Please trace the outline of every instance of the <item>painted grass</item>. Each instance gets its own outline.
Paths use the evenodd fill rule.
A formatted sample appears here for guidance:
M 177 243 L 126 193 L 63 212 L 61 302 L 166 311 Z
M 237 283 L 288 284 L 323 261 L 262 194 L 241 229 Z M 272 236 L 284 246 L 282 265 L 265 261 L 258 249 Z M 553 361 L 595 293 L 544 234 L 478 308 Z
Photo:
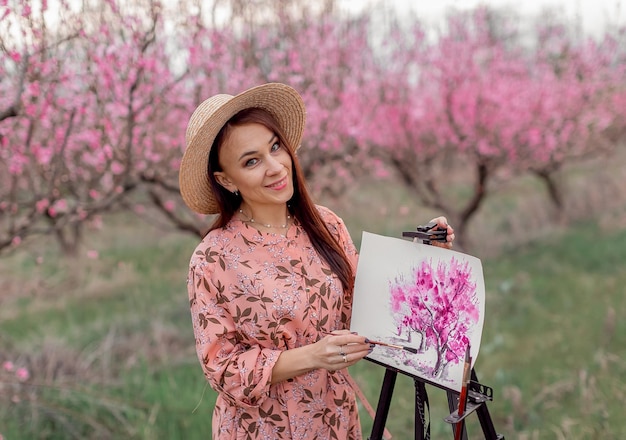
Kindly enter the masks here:
M 0 299 L 0 362 L 9 361 L 29 369 L 31 378 L 22 383 L 10 373 L 0 369 L 0 433 L 7 439 L 208 439 L 214 392 L 207 388 L 194 352 L 185 287 L 186 265 L 196 240 L 115 218 L 105 232 L 93 235 L 84 247 L 99 249 L 99 259 L 61 260 L 50 243 L 42 242 L 2 260 L 0 283 L 4 293 Z M 590 222 L 536 244 L 520 247 L 493 260 L 483 260 L 487 290 L 487 315 L 477 369 L 481 382 L 494 388 L 495 400 L 488 406 L 497 430 L 508 438 L 531 439 L 555 438 L 561 439 L 626 438 L 626 422 L 623 417 L 626 400 L 626 294 L 626 231 L 605 230 Z M 414 388 L 411 378 L 399 375 L 387 425 L 396 439 L 413 438 Z M 375 407 L 384 370 L 366 361 L 352 368 L 352 372 Z M 448 412 L 444 391 L 429 386 L 433 438 L 451 438 L 450 427 L 442 421 Z M 475 416 L 469 426 L 471 438 L 482 438 Z M 366 227 L 362 220 L 345 218 L 354 232 Z M 377 229 L 382 234 L 403 227 L 392 222 Z M 372 419 L 363 411 L 363 425 L 367 437 Z

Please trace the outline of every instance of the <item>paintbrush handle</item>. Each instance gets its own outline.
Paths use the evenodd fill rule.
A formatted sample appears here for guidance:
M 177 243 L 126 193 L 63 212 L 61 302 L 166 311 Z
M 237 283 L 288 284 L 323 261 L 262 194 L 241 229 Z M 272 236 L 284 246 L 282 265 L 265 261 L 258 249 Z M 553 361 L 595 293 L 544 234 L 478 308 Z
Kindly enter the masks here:
M 415 354 L 416 352 L 417 354 L 418 350 L 414 348 L 400 345 L 392 344 L 380 341 L 369 341 L 369 343 L 377 345 L 385 346 L 393 348 L 398 349 L 404 350 Z
M 404 347 L 399 345 L 392 344 L 380 341 L 371 341 L 370 339 L 369 343 L 372 344 L 378 345 L 385 346 L 398 349 L 404 349 Z

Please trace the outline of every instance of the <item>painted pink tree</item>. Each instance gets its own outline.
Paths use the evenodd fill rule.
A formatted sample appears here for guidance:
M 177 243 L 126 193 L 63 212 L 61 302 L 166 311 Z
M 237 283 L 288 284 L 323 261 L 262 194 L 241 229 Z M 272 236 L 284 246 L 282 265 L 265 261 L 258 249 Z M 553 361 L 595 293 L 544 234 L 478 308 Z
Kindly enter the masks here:
M 401 276 L 390 282 L 390 306 L 397 328 L 398 335 L 405 334 L 410 341 L 413 331 L 421 336 L 420 351 L 435 350 L 437 360 L 431 370 L 426 372 L 433 377 L 441 377 L 448 363 L 456 364 L 462 359 L 470 339 L 468 335 L 472 328 L 479 320 L 479 311 L 476 284 L 472 277 L 472 272 L 468 262 L 453 258 L 448 262 L 440 261 L 435 268 L 431 259 L 422 261 L 418 266 L 414 267 L 407 277 Z

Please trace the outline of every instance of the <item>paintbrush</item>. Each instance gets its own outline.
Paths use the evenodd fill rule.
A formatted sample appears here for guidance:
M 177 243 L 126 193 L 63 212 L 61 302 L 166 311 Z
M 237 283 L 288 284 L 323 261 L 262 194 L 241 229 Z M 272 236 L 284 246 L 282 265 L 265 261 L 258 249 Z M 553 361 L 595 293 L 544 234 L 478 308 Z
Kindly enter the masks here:
M 384 346 L 392 348 L 404 350 L 410 352 L 414 354 L 418 354 L 418 350 L 414 348 L 400 345 L 392 344 L 380 341 L 372 341 L 368 339 L 366 339 L 366 343 Z M 321 333 L 325 335 L 337 336 L 339 336 L 330 332 L 323 332 Z
M 384 346 L 403 350 L 416 354 L 419 352 L 416 348 L 399 345 L 393 344 L 388 343 L 380 341 L 374 341 L 368 340 L 369 343 L 372 344 Z

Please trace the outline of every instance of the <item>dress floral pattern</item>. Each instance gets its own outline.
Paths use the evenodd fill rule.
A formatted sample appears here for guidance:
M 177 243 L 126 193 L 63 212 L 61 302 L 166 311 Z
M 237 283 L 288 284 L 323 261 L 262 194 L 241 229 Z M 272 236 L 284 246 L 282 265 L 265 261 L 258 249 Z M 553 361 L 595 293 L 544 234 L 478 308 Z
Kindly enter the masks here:
M 197 353 L 206 377 L 218 394 L 212 421 L 213 439 L 362 439 L 355 393 L 347 382 L 348 370 L 332 371 L 318 369 L 274 385 L 270 384 L 272 369 L 282 351 L 313 343 L 330 331 L 348 328 L 351 314 L 352 298 L 344 293 L 341 283 L 314 249 L 306 233 L 297 222 L 289 227 L 285 235 L 260 232 L 246 223 L 233 219 L 226 227 L 211 231 L 196 248 L 190 262 L 188 289 Z M 343 221 L 327 208 L 319 206 L 318 210 L 332 233 L 345 250 L 355 271 L 357 252 Z

